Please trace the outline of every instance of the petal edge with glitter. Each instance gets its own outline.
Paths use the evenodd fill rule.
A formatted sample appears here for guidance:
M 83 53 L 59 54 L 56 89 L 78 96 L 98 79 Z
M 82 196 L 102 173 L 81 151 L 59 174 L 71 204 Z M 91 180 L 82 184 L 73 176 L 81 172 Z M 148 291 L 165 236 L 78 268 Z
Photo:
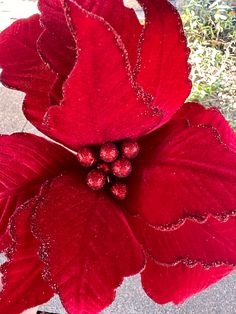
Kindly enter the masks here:
M 135 274 L 143 268 L 144 260 L 142 250 L 136 241 L 122 212 L 118 205 L 103 192 L 95 192 L 86 187 L 75 171 L 64 175 L 53 180 L 49 190 L 42 203 L 36 210 L 33 221 L 33 231 L 40 242 L 44 253 L 42 258 L 46 266 L 47 279 L 59 294 L 65 309 L 70 313 L 79 312 L 97 313 L 113 302 L 115 295 L 115 290 L 121 283 L 124 277 Z M 67 252 L 66 256 L 63 252 Z
M 212 217 L 208 217 L 206 221 L 200 222 L 202 223 L 192 220 L 187 220 L 177 228 L 171 229 L 158 229 L 149 225 L 141 216 L 136 217 L 130 215 L 127 217 L 133 231 L 144 250 L 148 255 L 161 265 L 174 265 L 180 262 L 184 262 L 189 265 L 199 264 L 205 267 L 225 265 L 236 267 L 236 216 L 231 216 L 225 219 L 225 221 L 220 221 Z
M 144 10 L 146 18 L 143 39 L 140 46 L 140 54 L 139 71 L 137 75 L 137 82 L 143 87 L 145 91 L 153 95 L 153 101 L 152 106 L 163 113 L 162 124 L 166 123 L 172 116 L 182 105 L 190 93 L 191 89 L 191 81 L 189 80 L 190 66 L 188 63 L 188 58 L 190 51 L 187 45 L 187 40 L 185 36 L 180 16 L 177 10 L 169 1 L 163 0 L 140 0 L 138 1 Z
M 200 265 L 195 266 L 191 268 L 182 263 L 180 263 L 174 266 L 160 266 L 150 259 L 147 263 L 146 268 L 142 275 L 142 284 L 145 291 L 149 297 L 159 304 L 164 304 L 170 302 L 177 304 L 184 302 L 188 298 L 215 283 L 230 273 L 233 269 L 232 267 L 228 266 L 213 267 L 209 269 L 206 269 Z
M 11 229 L 12 243 L 6 253 L 9 260 L 0 267 L 3 274 L 3 289 L 0 294 L 0 312 L 5 313 L 18 314 L 30 308 L 49 301 L 53 297 L 53 292 L 46 281 L 43 278 L 43 264 L 39 259 L 38 253 L 39 251 L 39 243 L 32 235 L 30 227 L 30 219 L 35 206 L 37 206 L 39 200 L 37 196 L 36 197 L 22 205 L 14 215 L 11 221 Z
M 140 153 L 133 165 L 134 172 L 129 179 L 130 192 L 129 197 L 125 202 L 127 207 L 131 212 L 140 214 L 148 220 L 150 224 L 161 226 L 166 226 L 177 225 L 181 223 L 187 218 L 194 218 L 200 221 L 204 220 L 210 215 L 224 219 L 225 215 L 235 214 L 236 204 L 236 154 L 231 150 L 222 142 L 219 134 L 215 128 L 207 126 L 188 126 L 186 121 L 173 121 L 140 141 Z
M 231 148 L 231 149 L 236 150 L 236 133 L 221 113 L 220 110 L 214 107 L 206 108 L 198 103 L 185 103 L 180 109 L 173 117 L 173 119 L 187 119 L 192 126 L 205 125 L 211 126 L 217 129 L 221 137 L 221 140 Z
M 125 138 L 137 138 L 157 127 L 162 119 L 162 115 L 145 103 L 145 96 L 133 80 L 131 71 L 129 61 L 122 42 L 112 28 L 100 17 L 90 13 L 70 0 L 65 0 L 66 11 L 80 52 L 76 63 L 69 77 L 64 85 L 64 98 L 60 106 L 54 106 L 50 107 L 47 113 L 47 121 L 53 138 L 58 140 L 70 148 L 76 149 L 81 145 L 101 144 L 105 142 L 121 140 Z
M 1 74 L 0 81 L 8 87 L 13 88 L 26 93 L 23 106 L 23 111 L 27 119 L 41 131 L 45 133 L 46 129 L 43 123 L 43 118 L 45 113 L 50 105 L 49 98 L 49 92 L 55 80 L 55 76 L 43 62 L 37 53 L 36 42 L 43 30 L 39 21 L 39 15 L 37 14 L 25 19 L 17 20 L 0 34 L 0 66 L 3 70 Z
M 38 191 L 42 183 L 49 178 L 59 174 L 63 171 L 63 168 L 72 167 L 76 164 L 76 158 L 70 153 L 60 146 L 45 139 L 31 134 L 23 133 L 17 133 L 10 135 L 1 135 L 0 138 L 0 235 L 3 236 L 6 230 L 10 218 L 14 211 L 27 200 L 33 197 Z

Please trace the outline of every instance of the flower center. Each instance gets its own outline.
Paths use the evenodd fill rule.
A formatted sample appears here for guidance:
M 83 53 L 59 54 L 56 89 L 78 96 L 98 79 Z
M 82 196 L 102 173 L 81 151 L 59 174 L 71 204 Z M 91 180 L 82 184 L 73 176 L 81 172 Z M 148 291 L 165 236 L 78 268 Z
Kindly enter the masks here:
M 106 184 L 109 189 L 111 193 L 116 199 L 121 200 L 125 199 L 128 193 L 127 185 L 123 180 L 130 175 L 132 171 L 132 165 L 131 160 L 137 157 L 139 150 L 139 146 L 137 142 L 129 140 L 126 140 L 120 144 L 110 143 L 106 143 L 102 145 L 97 153 L 96 153 L 94 149 L 90 147 L 82 147 L 78 150 L 77 155 L 78 160 L 80 164 L 84 167 L 93 167 L 88 173 L 86 180 L 87 185 L 93 190 L 101 190 Z

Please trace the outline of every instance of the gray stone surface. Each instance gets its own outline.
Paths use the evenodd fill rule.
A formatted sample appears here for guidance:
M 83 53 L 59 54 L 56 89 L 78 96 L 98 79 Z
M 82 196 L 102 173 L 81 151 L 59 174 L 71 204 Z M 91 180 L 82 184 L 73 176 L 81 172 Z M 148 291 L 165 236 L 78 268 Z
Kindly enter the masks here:
M 192 298 L 182 305 L 176 306 L 169 304 L 163 306 L 157 305 L 150 299 L 146 296 L 141 287 L 140 283 L 139 276 L 126 279 L 122 285 L 118 290 L 116 300 L 109 308 L 104 311 L 104 314 L 152 314 L 156 313 L 163 314 L 236 314 L 236 288 L 235 284 L 236 278 L 236 272 L 221 281 L 217 284 L 209 288 L 205 291 Z M 23 99 L 23 95 L 20 93 L 12 90 L 8 90 L 4 87 L 0 87 L 0 133 L 4 133 L 6 134 L 23 130 L 29 132 L 40 134 L 37 130 L 28 123 L 27 124 L 21 112 L 21 103 Z M 57 297 L 47 304 L 42 307 L 42 309 L 55 313 L 62 314 L 66 313 L 63 309 Z

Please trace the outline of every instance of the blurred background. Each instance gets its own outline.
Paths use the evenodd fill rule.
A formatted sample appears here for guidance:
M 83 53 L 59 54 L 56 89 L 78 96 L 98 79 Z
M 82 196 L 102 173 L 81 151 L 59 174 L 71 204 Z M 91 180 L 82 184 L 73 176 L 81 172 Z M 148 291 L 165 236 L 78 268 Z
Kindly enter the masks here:
M 219 0 L 218 1 L 206 0 L 181 0 L 178 5 L 182 18 L 185 30 L 191 50 L 190 61 L 192 67 L 191 78 L 193 82 L 193 89 L 189 99 L 199 101 L 206 106 L 213 105 L 219 107 L 232 126 L 236 127 L 236 2 Z
M 233 127 L 236 127 L 236 1 L 188 0 L 170 1 L 176 5 L 181 15 L 191 51 L 190 60 L 192 67 L 191 78 L 193 82 L 193 90 L 188 100 L 198 101 L 207 106 L 212 105 L 219 107 Z M 162 306 L 154 304 L 144 293 L 140 285 L 139 276 L 126 279 L 118 291 L 116 301 L 103 313 L 110 314 L 223 314 L 236 314 L 236 272 L 200 294 L 193 297 L 182 305 L 176 306 L 169 304 Z M 21 111 L 21 103 L 23 99 L 23 94 L 0 86 L 0 133 L 9 133 L 17 131 L 37 132 L 25 119 Z M 7 27 L 16 19 L 26 17 L 37 12 L 37 0 L 0 0 L 0 31 Z M 40 308 L 53 313 L 61 314 L 65 312 L 56 296 L 51 302 Z M 143 15 L 138 5 L 132 0 L 125 0 L 127 5 L 136 7 L 138 16 L 143 20 Z

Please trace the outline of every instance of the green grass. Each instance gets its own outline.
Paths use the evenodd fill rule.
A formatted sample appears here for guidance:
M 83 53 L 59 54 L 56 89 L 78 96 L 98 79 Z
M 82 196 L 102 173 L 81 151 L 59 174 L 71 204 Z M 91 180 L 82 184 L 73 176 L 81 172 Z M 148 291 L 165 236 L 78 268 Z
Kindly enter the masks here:
M 192 65 L 191 78 L 193 82 L 193 90 L 188 100 L 201 102 L 205 106 L 218 106 L 233 126 L 236 127 L 236 13 L 236 5 L 232 1 L 190 0 L 183 5 L 181 9 L 181 14 L 191 53 L 189 61 Z

